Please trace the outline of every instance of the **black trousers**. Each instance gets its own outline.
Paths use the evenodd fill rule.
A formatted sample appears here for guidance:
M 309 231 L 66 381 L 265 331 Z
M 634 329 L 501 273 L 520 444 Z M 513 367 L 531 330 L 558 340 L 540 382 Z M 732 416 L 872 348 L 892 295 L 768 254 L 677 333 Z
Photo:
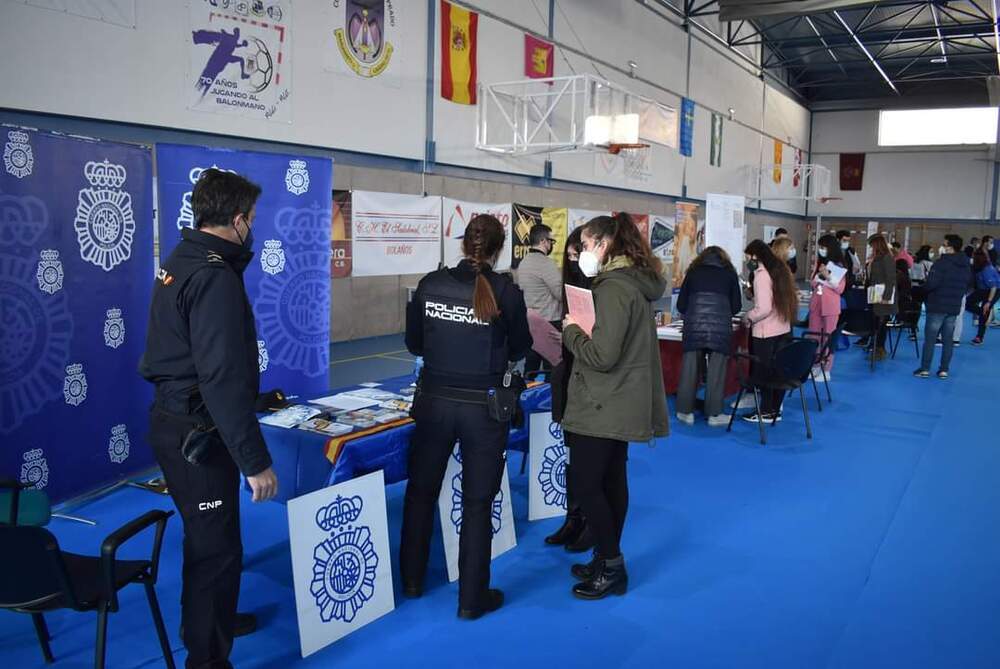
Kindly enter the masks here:
M 621 555 L 620 544 L 629 502 L 627 475 L 627 442 L 566 432 L 565 436 L 570 452 L 571 467 L 568 473 L 571 486 L 594 535 L 598 554 L 606 558 L 613 558 Z
M 200 465 L 192 465 L 181 456 L 180 447 L 191 425 L 169 417 L 155 409 L 151 413 L 149 441 L 163 473 L 170 494 L 181 516 L 184 528 L 181 608 L 184 642 L 188 652 L 187 669 L 228 669 L 240 586 L 243 553 L 240 529 L 239 500 L 239 470 L 222 444 L 208 461 Z
M 986 332 L 990 319 L 990 313 L 1000 298 L 1000 291 L 998 291 L 993 300 L 989 300 L 990 289 L 978 289 L 969 295 L 966 304 L 966 310 L 975 315 L 977 326 L 977 337 L 981 339 L 985 337 Z M 987 311 L 987 315 L 983 315 L 984 307 Z
M 422 586 L 426 572 L 435 513 L 445 471 L 456 441 L 460 443 L 463 468 L 462 481 L 463 506 L 461 534 L 459 544 L 459 604 L 461 609 L 476 609 L 482 605 L 490 585 L 491 542 L 493 537 L 491 514 L 493 501 L 500 489 L 510 423 L 501 423 L 491 419 L 485 405 L 466 403 L 422 395 L 416 401 L 414 414 L 415 430 L 411 442 L 400 551 L 401 576 L 405 585 Z
M 753 361 L 750 370 L 750 378 L 753 383 L 760 385 L 771 381 L 775 375 L 770 362 L 775 352 L 792 338 L 790 332 L 772 337 L 762 338 L 752 337 L 750 344 L 751 353 L 761 362 Z M 769 390 L 761 388 L 761 405 L 760 409 L 763 414 L 769 414 L 780 411 L 784 390 Z

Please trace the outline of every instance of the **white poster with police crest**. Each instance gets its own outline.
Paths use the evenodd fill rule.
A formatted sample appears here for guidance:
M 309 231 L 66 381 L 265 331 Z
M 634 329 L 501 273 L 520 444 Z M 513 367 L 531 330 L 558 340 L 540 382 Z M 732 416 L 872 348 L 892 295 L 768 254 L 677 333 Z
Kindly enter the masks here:
M 287 505 L 295 598 L 302 656 L 306 657 L 371 622 L 392 611 L 395 607 L 389 545 L 383 471 L 379 471 L 290 500 Z
M 533 413 L 530 418 L 529 520 L 532 521 L 565 515 L 567 508 L 567 466 L 569 462 L 569 454 L 560 424 L 552 421 L 551 412 Z
M 190 28 L 186 32 L 190 66 L 189 82 L 190 92 L 189 109 L 291 123 L 291 0 L 189 0 Z
M 462 524 L 462 511 L 463 501 L 462 486 L 463 470 L 459 445 L 456 444 L 447 466 L 438 503 L 440 514 L 445 556 L 449 580 L 453 582 L 458 580 L 459 574 L 458 568 L 459 546 Z M 491 549 L 491 560 L 516 547 L 516 539 L 507 467 L 505 463 L 502 475 L 500 490 L 491 507 L 491 521 L 493 534 Z

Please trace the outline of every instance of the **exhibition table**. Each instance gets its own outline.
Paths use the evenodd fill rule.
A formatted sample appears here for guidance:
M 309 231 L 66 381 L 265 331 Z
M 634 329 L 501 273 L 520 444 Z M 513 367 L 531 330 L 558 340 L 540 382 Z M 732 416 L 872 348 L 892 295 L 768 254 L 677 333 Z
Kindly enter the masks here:
M 285 428 L 262 424 L 261 429 L 268 446 L 279 482 L 279 494 L 276 500 L 280 502 L 381 469 L 384 473 L 386 484 L 402 481 L 407 477 L 407 454 L 414 427 L 412 419 L 406 418 L 393 422 L 335 437 L 296 428 Z M 522 396 L 522 406 L 526 415 L 551 410 L 551 394 L 549 385 L 542 383 L 530 386 Z M 508 449 L 526 452 L 528 448 L 529 434 L 526 420 L 524 428 L 511 428 Z M 416 381 L 413 374 L 382 380 L 377 389 L 396 393 Z M 330 394 L 341 393 L 359 389 L 363 386 L 351 386 L 334 390 Z M 310 398 L 300 398 L 299 403 L 307 403 Z
M 679 387 L 683 353 L 682 334 L 682 324 L 675 323 L 657 328 L 664 385 L 666 394 L 675 395 Z M 726 382 L 724 391 L 727 396 L 737 393 L 740 387 L 739 374 L 740 365 L 746 374 L 748 370 L 748 360 L 730 356 L 727 362 Z M 734 319 L 730 353 L 748 352 L 749 330 L 739 321 Z

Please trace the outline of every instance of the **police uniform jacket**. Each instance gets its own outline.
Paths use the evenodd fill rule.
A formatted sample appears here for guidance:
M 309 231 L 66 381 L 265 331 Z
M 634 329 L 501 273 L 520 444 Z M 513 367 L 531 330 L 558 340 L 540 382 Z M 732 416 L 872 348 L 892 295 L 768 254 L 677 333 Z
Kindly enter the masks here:
M 201 231 L 183 229 L 181 241 L 161 267 L 154 286 L 145 351 L 139 366 L 140 375 L 156 385 L 156 404 L 169 412 L 187 407 L 193 412 L 202 401 L 232 458 L 245 476 L 254 476 L 272 465 L 254 409 L 259 387 L 257 339 L 253 314 L 245 291 L 243 272 L 255 254 L 242 246 Z
M 500 382 L 509 362 L 523 358 L 530 349 L 533 342 L 529 331 L 523 293 L 509 277 L 486 270 L 484 275 L 492 287 L 501 315 L 491 323 L 480 322 L 473 312 L 473 296 L 476 273 L 471 263 L 463 259 L 456 268 L 444 268 L 428 274 L 421 280 L 407 309 L 405 343 L 411 354 L 424 357 L 421 383 L 426 387 L 445 386 L 461 388 L 482 389 L 494 387 Z

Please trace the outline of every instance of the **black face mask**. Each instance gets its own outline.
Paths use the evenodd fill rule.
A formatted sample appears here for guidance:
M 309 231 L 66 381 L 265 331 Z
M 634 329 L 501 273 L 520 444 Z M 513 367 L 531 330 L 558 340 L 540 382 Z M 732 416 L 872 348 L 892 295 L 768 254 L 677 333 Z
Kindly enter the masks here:
M 247 233 L 246 237 L 241 236 L 237 227 L 236 230 L 237 236 L 241 239 L 241 243 L 244 248 L 248 249 L 252 249 L 254 239 L 252 227 L 246 225 Z
M 549 244 L 546 251 L 544 252 L 546 256 L 551 256 L 552 253 L 554 249 L 554 243 L 549 243 Z
M 748 270 L 752 273 L 756 271 L 759 266 L 759 261 L 751 259 L 746 262 L 746 266 Z

